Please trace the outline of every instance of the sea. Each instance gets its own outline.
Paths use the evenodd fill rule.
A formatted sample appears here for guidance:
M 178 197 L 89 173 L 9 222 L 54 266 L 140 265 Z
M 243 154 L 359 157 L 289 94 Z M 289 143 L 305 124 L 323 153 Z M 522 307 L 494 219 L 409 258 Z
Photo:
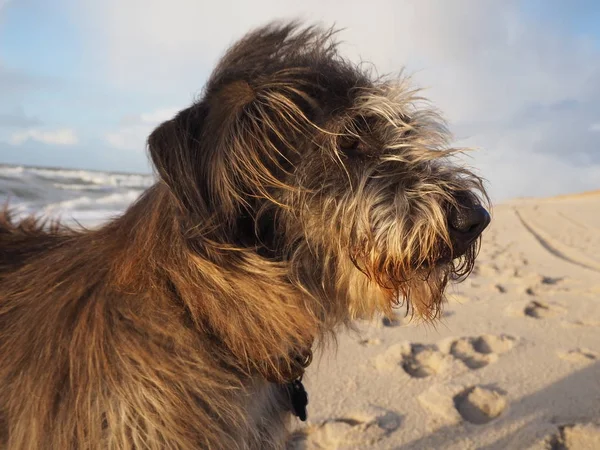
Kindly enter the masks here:
M 89 228 L 97 227 L 106 221 L 120 214 L 140 196 L 142 192 L 156 181 L 155 176 L 151 174 L 138 174 L 24 166 L 0 164 L 0 208 L 8 202 L 9 207 L 17 217 L 24 217 L 30 214 L 56 219 L 71 226 L 80 225 Z

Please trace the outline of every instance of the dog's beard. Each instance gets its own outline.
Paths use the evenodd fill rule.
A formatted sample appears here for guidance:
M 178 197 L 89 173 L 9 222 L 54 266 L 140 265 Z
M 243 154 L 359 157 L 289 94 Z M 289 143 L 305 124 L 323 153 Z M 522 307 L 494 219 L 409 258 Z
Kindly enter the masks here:
M 427 321 L 431 321 L 440 317 L 445 299 L 445 292 L 449 282 L 459 282 L 463 280 L 472 272 L 479 247 L 479 239 L 470 245 L 463 254 L 449 261 L 443 260 L 416 269 L 406 282 L 397 284 L 398 301 L 405 304 L 407 313 L 416 313 L 421 318 Z
M 460 255 L 455 255 L 454 260 L 443 255 L 451 254 L 450 250 L 431 253 L 418 264 L 411 260 L 401 259 L 402 251 L 396 253 L 376 252 L 369 252 L 369 257 L 355 254 L 351 256 L 352 276 L 344 278 L 348 284 L 347 293 L 350 299 L 349 307 L 352 318 L 370 318 L 377 312 L 390 313 L 393 307 L 405 307 L 407 315 L 418 317 L 425 321 L 432 321 L 440 317 L 448 283 L 461 281 L 469 275 L 473 269 L 479 246 L 478 238 Z
M 396 195 L 378 196 L 378 203 L 368 196 L 358 198 L 349 196 L 338 202 L 307 202 L 299 221 L 296 216 L 281 215 L 285 225 L 279 229 L 287 244 L 284 260 L 290 264 L 291 277 L 301 289 L 320 300 L 323 316 L 339 323 L 359 319 L 370 319 L 379 313 L 390 314 L 393 307 L 405 306 L 408 314 L 430 321 L 440 317 L 445 291 L 449 283 L 461 281 L 472 271 L 479 246 L 479 238 L 472 242 L 458 254 L 451 249 L 452 244 L 448 234 L 444 203 L 437 201 L 435 197 L 418 199 L 420 203 L 411 206 L 421 212 L 421 216 L 413 215 L 404 220 L 396 207 Z

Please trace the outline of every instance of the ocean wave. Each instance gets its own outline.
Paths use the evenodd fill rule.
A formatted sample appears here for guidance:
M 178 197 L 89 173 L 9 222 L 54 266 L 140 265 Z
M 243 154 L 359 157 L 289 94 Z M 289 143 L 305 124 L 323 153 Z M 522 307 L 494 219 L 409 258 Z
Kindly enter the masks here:
M 139 187 L 146 188 L 152 185 L 156 181 L 152 175 L 124 174 L 118 174 L 102 172 L 95 172 L 79 170 L 51 169 L 30 169 L 29 172 L 38 176 L 50 180 L 65 179 L 80 183 L 82 182 L 97 185 L 102 185 L 118 187 Z
M 0 166 L 0 176 L 14 177 L 16 178 L 20 177 L 24 173 L 25 169 L 24 167 L 20 166 Z
M 65 200 L 60 202 L 48 204 L 44 209 L 46 211 L 50 213 L 54 211 L 68 211 L 77 210 L 83 208 L 88 209 L 95 208 L 99 205 L 105 206 L 110 205 L 118 208 L 124 208 L 126 207 L 138 198 L 141 193 L 140 191 L 130 190 L 123 193 L 114 193 L 104 196 L 99 197 L 81 196 L 73 199 Z
M 140 196 L 143 191 L 156 181 L 152 174 L 129 174 L 66 169 L 55 169 L 20 166 L 0 165 L 0 203 L 10 202 L 8 206 L 20 216 L 33 215 L 59 219 L 66 223 L 84 223 L 88 226 L 100 224 L 104 221 L 121 213 Z

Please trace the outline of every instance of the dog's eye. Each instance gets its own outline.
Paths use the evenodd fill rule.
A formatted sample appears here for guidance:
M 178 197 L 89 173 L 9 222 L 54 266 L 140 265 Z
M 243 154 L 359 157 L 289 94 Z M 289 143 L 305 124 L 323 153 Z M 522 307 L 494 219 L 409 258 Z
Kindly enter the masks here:
M 359 147 L 361 142 L 359 138 L 355 136 L 351 135 L 343 135 L 338 138 L 338 145 L 339 149 L 345 153 L 349 153 L 356 152 Z

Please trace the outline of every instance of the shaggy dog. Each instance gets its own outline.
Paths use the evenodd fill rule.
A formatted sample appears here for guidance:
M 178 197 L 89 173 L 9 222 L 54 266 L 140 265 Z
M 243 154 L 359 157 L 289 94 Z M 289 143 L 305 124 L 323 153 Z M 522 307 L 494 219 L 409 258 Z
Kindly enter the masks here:
M 303 418 L 306 401 L 300 379 L 313 349 L 353 320 L 390 312 L 393 306 L 403 302 L 424 320 L 437 318 L 447 282 L 467 275 L 473 267 L 481 232 L 489 222 L 481 179 L 454 162 L 443 123 L 402 79 L 380 79 L 339 56 L 331 31 L 291 24 L 272 24 L 248 34 L 225 54 L 207 83 L 201 99 L 155 129 L 148 138 L 148 149 L 159 179 L 123 215 L 95 230 L 76 230 L 30 218 L 17 222 L 6 211 L 0 218 L 0 447 L 12 449 L 278 449 L 284 445 L 286 425 L 294 413 Z

